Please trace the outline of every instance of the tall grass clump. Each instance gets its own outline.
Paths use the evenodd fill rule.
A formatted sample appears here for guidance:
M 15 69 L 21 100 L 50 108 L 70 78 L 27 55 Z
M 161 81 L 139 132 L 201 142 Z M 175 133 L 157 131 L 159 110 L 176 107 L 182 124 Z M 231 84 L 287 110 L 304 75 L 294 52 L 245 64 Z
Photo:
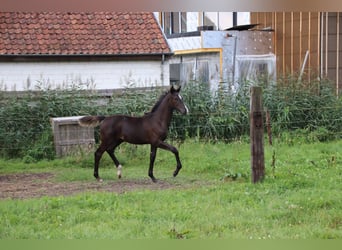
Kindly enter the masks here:
M 91 113 L 96 110 L 88 103 L 87 96 L 77 86 L 70 89 L 58 90 L 42 89 L 39 91 L 29 91 L 22 93 L 15 93 L 7 94 L 3 91 L 0 106 L 0 156 L 5 157 L 23 157 L 27 156 L 39 159 L 54 159 L 53 137 L 51 128 L 50 119 L 54 117 L 69 116 L 80 115 L 84 113 Z
M 279 79 L 277 83 L 271 84 L 263 81 L 255 82 L 243 81 L 239 83 L 239 88 L 235 91 L 227 91 L 220 88 L 215 92 L 210 91 L 209 86 L 206 84 L 195 82 L 187 84 L 183 89 L 183 96 L 190 108 L 190 115 L 186 117 L 179 116 L 175 119 L 171 130 L 174 138 L 184 138 L 187 136 L 202 139 L 208 141 L 219 140 L 228 141 L 244 138 L 249 135 L 249 131 L 250 87 L 255 85 L 263 87 L 263 107 L 271 113 L 271 125 L 274 134 L 279 136 L 285 132 L 296 133 L 309 137 L 313 140 L 323 141 L 340 138 L 342 129 L 342 99 L 336 96 L 334 88 L 329 80 L 312 80 L 309 82 L 293 77 Z
M 142 115 L 146 112 L 150 111 L 151 107 L 161 93 L 160 89 L 153 89 L 153 91 L 142 91 L 128 89 L 121 92 L 116 92 L 110 97 L 102 97 L 95 91 L 91 89 L 84 90 L 82 84 L 76 84 L 64 89 L 53 89 L 43 86 L 37 91 L 31 91 L 12 93 L 0 92 L 1 99 L 0 104 L 0 157 L 11 158 L 23 158 L 31 160 L 49 159 L 53 159 L 55 156 L 52 130 L 50 120 L 55 117 L 59 117 L 89 115 L 104 115 L 117 114 Z
M 342 127 L 342 98 L 335 95 L 335 90 L 331 83 L 327 80 L 314 79 L 309 83 L 306 81 L 298 81 L 298 79 L 291 77 L 279 79 L 276 85 L 264 88 L 263 99 L 265 107 L 270 111 L 272 124 L 273 133 L 280 134 L 286 131 L 291 132 L 298 131 L 303 135 L 316 135 L 318 140 L 323 141 L 341 137 Z
M 220 140 L 230 141 L 246 134 L 249 130 L 248 124 L 249 122 L 249 93 L 246 85 L 244 85 L 235 93 L 224 90 L 220 88 L 215 92 L 211 91 L 209 85 L 198 82 L 190 82 L 182 90 L 182 95 L 190 110 L 190 114 L 187 116 L 176 116 L 172 125 L 171 131 L 174 138 L 185 138 L 186 136 L 199 139 L 215 141 Z

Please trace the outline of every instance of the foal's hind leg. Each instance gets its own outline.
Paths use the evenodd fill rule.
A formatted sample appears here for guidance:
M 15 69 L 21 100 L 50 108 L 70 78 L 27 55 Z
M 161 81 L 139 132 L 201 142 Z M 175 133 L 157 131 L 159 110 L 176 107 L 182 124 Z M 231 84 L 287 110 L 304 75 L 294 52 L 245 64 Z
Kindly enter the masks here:
M 151 145 L 150 160 L 150 162 L 148 174 L 151 179 L 153 182 L 157 182 L 157 180 L 154 176 L 153 174 L 153 170 L 154 162 L 156 157 L 157 147 Z
M 114 153 L 116 147 L 120 145 L 123 142 L 121 141 L 117 142 L 113 145 L 113 146 L 106 150 L 108 154 L 109 154 L 115 165 L 117 169 L 117 175 L 119 179 L 122 177 L 122 166 L 119 162 Z
M 94 176 L 98 181 L 102 181 L 102 179 L 100 178 L 98 173 L 99 165 L 100 160 L 105 150 L 106 150 L 104 145 L 102 143 L 96 151 L 94 155 L 95 162 L 94 165 Z

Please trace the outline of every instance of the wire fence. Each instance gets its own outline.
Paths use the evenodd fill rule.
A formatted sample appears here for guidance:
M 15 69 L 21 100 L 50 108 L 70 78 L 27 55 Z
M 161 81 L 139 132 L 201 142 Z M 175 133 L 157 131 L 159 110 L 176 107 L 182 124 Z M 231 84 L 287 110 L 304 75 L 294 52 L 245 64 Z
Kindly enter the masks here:
M 177 114 L 174 118 L 181 118 L 182 122 L 176 121 L 172 121 L 169 131 L 169 140 L 178 140 L 177 131 L 184 131 L 185 135 L 189 131 L 197 131 L 196 134 L 189 137 L 204 142 L 217 141 L 228 142 L 241 137 L 249 137 L 249 119 L 243 126 L 244 134 L 237 134 L 235 138 L 230 138 L 228 139 L 215 134 L 215 131 L 220 130 L 231 130 L 231 124 L 214 124 L 210 122 L 211 119 L 224 117 L 231 118 L 242 113 L 239 112 L 215 112 L 211 113 L 201 112 L 189 113 L 185 118 Z M 48 133 L 44 130 L 30 128 L 27 124 L 38 124 L 41 120 L 37 120 L 37 116 L 25 116 L 25 123 L 21 125 L 22 130 L 10 131 L 2 131 L 1 137 L 20 137 L 20 135 L 27 137 L 36 138 L 43 134 L 51 140 L 51 144 L 45 146 L 43 145 L 39 148 L 49 148 L 53 147 L 53 138 L 52 127 L 50 127 Z M 284 130 L 283 132 L 287 132 L 299 130 L 299 134 L 293 133 L 294 136 L 305 136 L 304 131 L 308 124 L 314 124 L 318 122 L 316 118 L 306 120 L 272 121 L 270 123 L 271 130 L 275 127 L 292 127 L 289 131 Z M 26 144 L 18 146 L 18 140 L 11 143 L 0 145 L 0 150 L 18 150 L 27 148 Z M 342 123 L 342 117 L 338 118 L 326 119 L 321 123 L 321 127 L 327 127 L 332 124 Z M 342 138 L 342 131 L 330 131 L 326 130 L 321 132 L 326 136 L 332 137 L 337 139 Z M 325 107 L 320 109 L 314 108 L 295 109 L 297 111 L 304 112 L 310 110 L 324 113 L 324 111 L 337 109 L 335 107 Z M 22 122 L 22 118 L 9 118 L 0 116 L 0 120 L 8 124 Z M 206 122 L 203 124 L 191 124 L 190 120 L 193 118 L 197 119 L 199 116 Z M 267 130 L 266 113 L 264 111 L 264 125 L 265 133 Z M 78 132 L 68 132 L 72 138 L 77 137 Z M 267 110 L 271 115 L 276 113 L 280 110 Z M 98 130 L 97 128 L 95 131 L 95 137 L 99 143 Z M 307 129 L 307 135 L 315 131 L 311 129 Z M 211 131 L 204 135 L 201 131 L 207 131 Z
M 161 93 L 160 89 L 152 90 L 146 91 L 141 90 L 137 91 L 129 90 L 104 97 L 89 93 L 85 95 L 79 91 L 71 92 L 46 91 L 33 94 L 22 94 L 18 97 L 14 95 L 0 99 L 0 156 L 11 157 L 22 157 L 28 154 L 34 158 L 54 158 L 54 136 L 52 132 L 51 118 L 73 116 L 123 114 L 140 116 L 149 111 Z M 281 139 L 281 134 L 286 133 L 296 136 L 305 136 L 313 140 L 321 140 L 340 139 L 342 131 L 342 100 L 337 98 L 328 86 L 320 83 L 317 91 L 296 85 L 288 87 L 265 88 L 263 95 L 264 105 L 264 126 L 266 131 L 271 128 L 272 135 Z M 195 83 L 182 88 L 182 96 L 190 110 L 190 114 L 183 116 L 175 113 L 170 125 L 168 140 L 180 142 L 190 138 L 203 142 L 221 141 L 228 142 L 235 140 L 248 140 L 250 130 L 249 126 L 250 106 L 249 86 L 243 86 L 234 94 L 224 92 L 216 94 L 211 93 L 207 85 Z M 99 143 L 99 128 L 95 128 L 95 141 Z M 266 122 L 266 111 L 270 116 L 270 126 Z M 78 135 L 70 134 L 73 138 Z M 70 133 L 77 133 L 73 129 Z

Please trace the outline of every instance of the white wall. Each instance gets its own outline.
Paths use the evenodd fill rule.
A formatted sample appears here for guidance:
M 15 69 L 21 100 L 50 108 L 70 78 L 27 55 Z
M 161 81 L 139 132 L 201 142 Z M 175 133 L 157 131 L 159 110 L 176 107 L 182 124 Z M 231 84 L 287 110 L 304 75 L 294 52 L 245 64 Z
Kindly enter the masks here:
M 33 90 L 37 89 L 37 85 L 41 85 L 52 88 L 68 87 L 76 83 L 80 83 L 84 84 L 83 88 L 87 88 L 86 85 L 95 84 L 95 89 L 114 89 L 128 87 L 141 87 L 169 85 L 169 65 L 167 61 L 162 64 L 161 60 L 159 61 L 103 61 L 79 62 L 0 62 L 0 90 L 14 91 L 29 90 Z

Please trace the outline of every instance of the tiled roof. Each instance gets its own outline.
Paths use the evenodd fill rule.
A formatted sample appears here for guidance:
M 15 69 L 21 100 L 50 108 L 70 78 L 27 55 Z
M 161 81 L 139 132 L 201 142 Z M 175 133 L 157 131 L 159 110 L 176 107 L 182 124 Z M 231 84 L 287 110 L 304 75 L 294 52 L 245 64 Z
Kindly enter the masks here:
M 148 54 L 166 54 L 171 52 L 163 34 L 153 14 L 149 12 L 91 12 L 87 13 L 81 12 L 77 13 L 57 12 L 0 12 L 0 56 L 3 55 L 125 55 Z

